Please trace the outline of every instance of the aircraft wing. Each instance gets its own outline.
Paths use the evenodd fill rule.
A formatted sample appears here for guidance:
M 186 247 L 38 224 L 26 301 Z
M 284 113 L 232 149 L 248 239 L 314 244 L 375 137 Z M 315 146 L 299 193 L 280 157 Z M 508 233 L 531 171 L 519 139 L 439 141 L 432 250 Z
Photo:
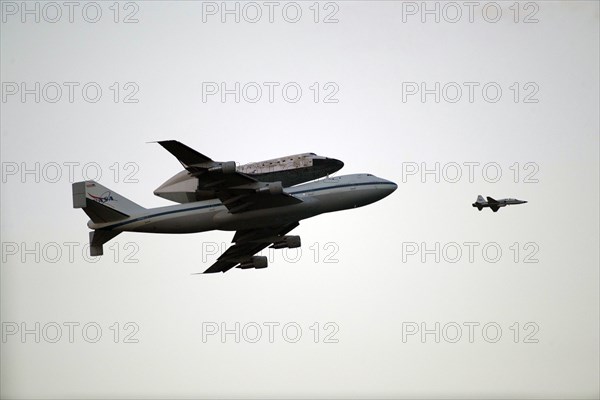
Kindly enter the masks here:
M 250 260 L 254 255 L 275 242 L 282 239 L 284 235 L 292 230 L 299 225 L 298 221 L 293 223 L 269 228 L 242 230 L 237 231 L 232 240 L 235 244 L 227 249 L 218 259 L 214 264 L 202 273 L 208 273 L 225 272 L 241 263 Z
M 490 197 L 487 197 L 487 199 L 488 203 L 493 204 L 497 204 L 498 202 L 498 201 Z
M 261 182 L 245 174 L 236 171 L 235 162 L 217 162 L 177 141 L 170 140 L 157 142 L 177 158 L 190 175 L 197 177 L 199 184 L 197 190 L 214 192 L 231 213 L 235 213 L 266 208 L 270 208 L 301 203 L 302 200 L 284 192 L 280 182 L 271 183 Z

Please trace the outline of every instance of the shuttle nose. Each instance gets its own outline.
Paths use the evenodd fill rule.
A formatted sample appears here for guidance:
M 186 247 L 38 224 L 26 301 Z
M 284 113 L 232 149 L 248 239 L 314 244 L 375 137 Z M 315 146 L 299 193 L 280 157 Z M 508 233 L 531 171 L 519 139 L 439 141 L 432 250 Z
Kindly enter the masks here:
M 326 174 L 331 174 L 341 169 L 345 165 L 342 161 L 332 158 L 325 157 L 320 159 L 317 158 L 313 160 L 313 164 L 323 169 Z
M 327 158 L 327 159 L 333 169 L 334 167 L 336 172 L 338 170 L 341 169 L 344 165 L 344 163 L 340 160 L 332 158 Z

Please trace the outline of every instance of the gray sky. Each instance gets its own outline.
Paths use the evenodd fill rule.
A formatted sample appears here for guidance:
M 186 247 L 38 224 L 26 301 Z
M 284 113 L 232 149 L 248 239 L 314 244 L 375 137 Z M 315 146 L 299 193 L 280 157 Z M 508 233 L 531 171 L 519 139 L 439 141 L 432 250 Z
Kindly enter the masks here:
M 439 22 L 417 2 L 280 2 L 272 7 L 264 3 L 228 3 L 229 15 L 219 2 L 165 2 L 77 3 L 72 10 L 61 3 L 26 2 L 2 2 L 1 38 L 2 267 L 1 272 L 1 395 L 10 398 L 189 397 L 528 397 L 587 398 L 599 395 L 599 214 L 599 30 L 597 2 L 480 2 L 473 10 L 462 3 L 427 3 L 428 10 L 439 10 Z M 217 160 L 254 161 L 309 151 L 345 161 L 341 174 L 367 172 L 399 183 L 395 194 L 373 205 L 305 220 L 294 232 L 302 237 L 302 251 L 277 252 L 268 270 L 233 270 L 225 274 L 195 277 L 219 256 L 211 250 L 230 243 L 232 232 L 210 232 L 188 235 L 122 234 L 105 246 L 105 255 L 95 263 L 83 250 L 88 241 L 87 215 L 71 208 L 71 183 L 101 174 L 97 181 L 145 207 L 169 205 L 151 192 L 182 167 L 153 140 L 176 139 Z M 479 212 L 471 206 L 478 195 L 527 199 L 529 204 Z

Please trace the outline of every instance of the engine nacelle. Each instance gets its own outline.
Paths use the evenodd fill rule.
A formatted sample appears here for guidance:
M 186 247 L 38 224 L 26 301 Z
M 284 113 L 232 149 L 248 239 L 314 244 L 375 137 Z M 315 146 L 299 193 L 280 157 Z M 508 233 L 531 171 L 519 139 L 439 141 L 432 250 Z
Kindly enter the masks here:
M 248 260 L 239 264 L 238 268 L 244 269 L 248 269 L 253 268 L 258 269 L 267 268 L 268 266 L 268 260 L 266 256 L 253 256 Z
M 283 188 L 282 184 L 279 180 L 278 182 L 267 183 L 266 185 L 256 190 L 257 193 L 268 193 L 274 195 L 280 194 L 283 193 Z
M 275 242 L 271 247 L 275 249 L 292 248 L 296 248 L 301 247 L 301 240 L 300 236 L 284 236 L 281 241 Z
M 220 172 L 224 174 L 228 174 L 235 173 L 236 171 L 236 165 L 235 161 L 230 161 L 226 162 L 223 162 L 216 166 L 209 169 L 209 172 Z

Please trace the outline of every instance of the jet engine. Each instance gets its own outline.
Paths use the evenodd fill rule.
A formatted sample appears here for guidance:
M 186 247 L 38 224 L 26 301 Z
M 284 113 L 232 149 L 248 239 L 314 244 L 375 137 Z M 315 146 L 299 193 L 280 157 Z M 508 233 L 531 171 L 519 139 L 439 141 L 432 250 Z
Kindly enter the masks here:
M 275 242 L 271 247 L 275 249 L 292 248 L 296 248 L 301 247 L 301 240 L 300 236 L 284 236 L 281 241 Z
M 228 174 L 235 173 L 236 171 L 236 165 L 235 161 L 230 161 L 226 162 L 222 162 L 218 165 L 210 168 L 208 172 L 220 172 L 224 174 Z
M 280 194 L 283 192 L 283 188 L 282 183 L 278 181 L 278 182 L 267 183 L 266 185 L 256 190 L 257 193 L 268 193 L 274 195 Z
M 246 261 L 241 263 L 238 267 L 238 268 L 245 269 L 255 268 L 256 269 L 267 268 L 268 266 L 268 261 L 266 256 L 254 256 L 252 257 Z

